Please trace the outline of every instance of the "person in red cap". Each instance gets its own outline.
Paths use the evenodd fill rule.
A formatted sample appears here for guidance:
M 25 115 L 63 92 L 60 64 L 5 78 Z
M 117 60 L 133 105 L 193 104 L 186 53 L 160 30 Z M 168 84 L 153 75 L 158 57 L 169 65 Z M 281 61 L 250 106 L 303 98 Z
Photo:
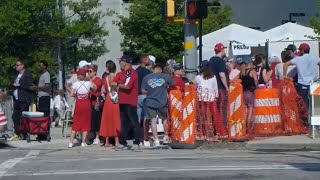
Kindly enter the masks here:
M 219 98 L 217 99 L 218 109 L 222 111 L 222 120 L 224 124 L 225 127 L 227 127 L 227 111 L 226 111 L 228 103 L 228 97 L 227 99 L 229 88 L 229 76 L 227 68 L 224 59 L 226 56 L 226 50 L 225 52 L 226 47 L 221 43 L 219 43 L 215 45 L 214 50 L 216 55 L 211 58 L 209 62 L 210 62 L 211 69 L 214 73 L 217 79 L 219 94 Z
M 289 66 L 291 65 L 295 65 L 297 69 L 298 75 L 298 81 L 296 85 L 296 88 L 299 94 L 303 99 L 306 105 L 307 108 L 309 104 L 309 98 L 310 84 L 314 81 L 318 79 L 318 72 L 319 58 L 315 56 L 310 54 L 310 46 L 305 43 L 301 43 L 299 47 L 299 52 L 301 56 L 298 56 L 289 61 L 284 64 L 283 71 L 283 77 L 287 78 L 287 71 Z
M 74 111 L 72 129 L 70 139 L 69 148 L 73 148 L 73 143 L 75 136 L 76 132 L 82 132 L 82 141 L 81 146 L 83 147 L 87 146 L 86 140 L 88 132 L 90 131 L 91 127 L 91 113 L 90 92 L 92 90 L 96 90 L 96 86 L 90 81 L 86 81 L 85 79 L 87 71 L 83 69 L 80 69 L 77 71 L 78 81 L 73 84 L 72 87 L 68 86 L 66 87 L 68 92 L 74 96 L 75 96 L 75 107 Z
M 120 115 L 121 123 L 121 129 L 120 142 L 121 146 L 117 147 L 116 150 L 126 150 L 128 149 L 127 145 L 127 141 L 128 133 L 131 127 L 133 127 L 134 135 L 134 144 L 131 149 L 137 151 L 139 150 L 141 131 L 137 113 L 138 97 L 138 76 L 136 71 L 132 67 L 132 59 L 127 55 L 123 55 L 119 60 L 120 67 L 122 71 L 116 74 L 112 82 L 112 86 L 117 86 L 119 90 L 118 94 L 119 98 Z

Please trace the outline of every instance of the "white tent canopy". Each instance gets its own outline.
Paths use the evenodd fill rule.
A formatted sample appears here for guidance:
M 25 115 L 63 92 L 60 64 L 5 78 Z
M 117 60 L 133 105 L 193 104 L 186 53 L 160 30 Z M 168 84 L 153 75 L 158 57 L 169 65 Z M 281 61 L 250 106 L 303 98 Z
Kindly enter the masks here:
M 287 23 L 276 27 L 264 32 L 268 40 L 269 38 L 269 41 L 294 41 L 309 40 L 313 40 L 307 36 L 316 37 L 318 36 L 314 31 L 313 29 L 308 27 L 304 26 L 294 23 Z
M 232 24 L 223 28 L 205 35 L 203 37 L 203 46 L 205 47 L 209 47 L 213 48 L 215 44 L 220 43 L 225 44 L 223 45 L 228 46 L 230 42 L 236 42 L 244 44 L 248 46 L 259 46 L 259 43 L 262 47 L 266 41 L 266 39 L 263 32 L 256 30 L 243 26 L 236 24 Z
M 266 39 L 264 33 L 260 31 L 236 24 L 231 24 L 219 30 L 218 30 L 205 35 L 202 37 L 203 41 L 202 40 L 203 48 L 203 59 L 210 59 L 214 54 L 214 48 L 215 44 L 220 43 L 224 44 L 224 45 L 229 48 L 230 42 L 236 42 L 250 47 L 265 46 Z M 197 41 L 199 45 L 199 38 L 197 38 Z M 229 50 L 228 48 L 227 48 L 227 54 Z

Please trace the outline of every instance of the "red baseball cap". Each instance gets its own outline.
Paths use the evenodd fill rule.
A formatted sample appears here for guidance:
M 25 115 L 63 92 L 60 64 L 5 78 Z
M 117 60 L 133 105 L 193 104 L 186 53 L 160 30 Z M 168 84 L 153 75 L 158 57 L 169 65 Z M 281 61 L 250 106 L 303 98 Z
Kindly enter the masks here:
M 299 50 L 309 50 L 310 48 L 310 46 L 308 44 L 304 43 L 302 43 L 301 45 L 300 43 Z
M 86 76 L 86 71 L 84 69 L 80 69 L 77 71 L 77 75 Z
M 214 50 L 216 51 L 220 51 L 226 48 L 222 43 L 219 43 L 215 45 Z

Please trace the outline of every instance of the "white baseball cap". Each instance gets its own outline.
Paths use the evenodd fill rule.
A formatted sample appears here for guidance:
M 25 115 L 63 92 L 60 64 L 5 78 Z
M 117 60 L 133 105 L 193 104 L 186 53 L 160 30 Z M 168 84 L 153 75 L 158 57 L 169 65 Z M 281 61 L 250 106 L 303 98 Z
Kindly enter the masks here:
M 149 55 L 149 58 L 155 65 L 156 59 L 153 55 Z
M 78 68 L 82 68 L 86 66 L 90 65 L 92 64 L 86 61 L 87 60 L 83 60 L 81 61 L 80 61 L 78 66 L 80 67 Z

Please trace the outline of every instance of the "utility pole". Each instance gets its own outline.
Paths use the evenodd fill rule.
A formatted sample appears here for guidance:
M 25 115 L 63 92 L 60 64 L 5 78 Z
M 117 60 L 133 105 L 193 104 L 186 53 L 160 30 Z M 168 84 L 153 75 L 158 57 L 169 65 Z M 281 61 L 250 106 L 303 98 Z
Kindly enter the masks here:
M 63 84 L 63 65 L 61 55 L 61 49 L 62 43 L 61 39 L 58 39 L 57 46 L 57 58 L 59 67 L 58 76 L 58 89 L 63 89 L 64 85 Z M 57 0 L 57 6 L 59 11 L 57 12 L 59 12 L 59 16 L 62 17 L 64 16 L 63 3 L 64 3 L 63 1 L 65 0 Z
M 185 0 L 185 11 L 184 30 L 184 65 L 185 65 L 184 69 L 188 78 L 192 81 L 194 81 L 196 72 L 197 72 L 198 66 L 197 46 L 196 38 L 197 34 L 197 26 L 194 22 L 194 21 L 189 19 L 187 13 L 188 9 L 188 0 Z

